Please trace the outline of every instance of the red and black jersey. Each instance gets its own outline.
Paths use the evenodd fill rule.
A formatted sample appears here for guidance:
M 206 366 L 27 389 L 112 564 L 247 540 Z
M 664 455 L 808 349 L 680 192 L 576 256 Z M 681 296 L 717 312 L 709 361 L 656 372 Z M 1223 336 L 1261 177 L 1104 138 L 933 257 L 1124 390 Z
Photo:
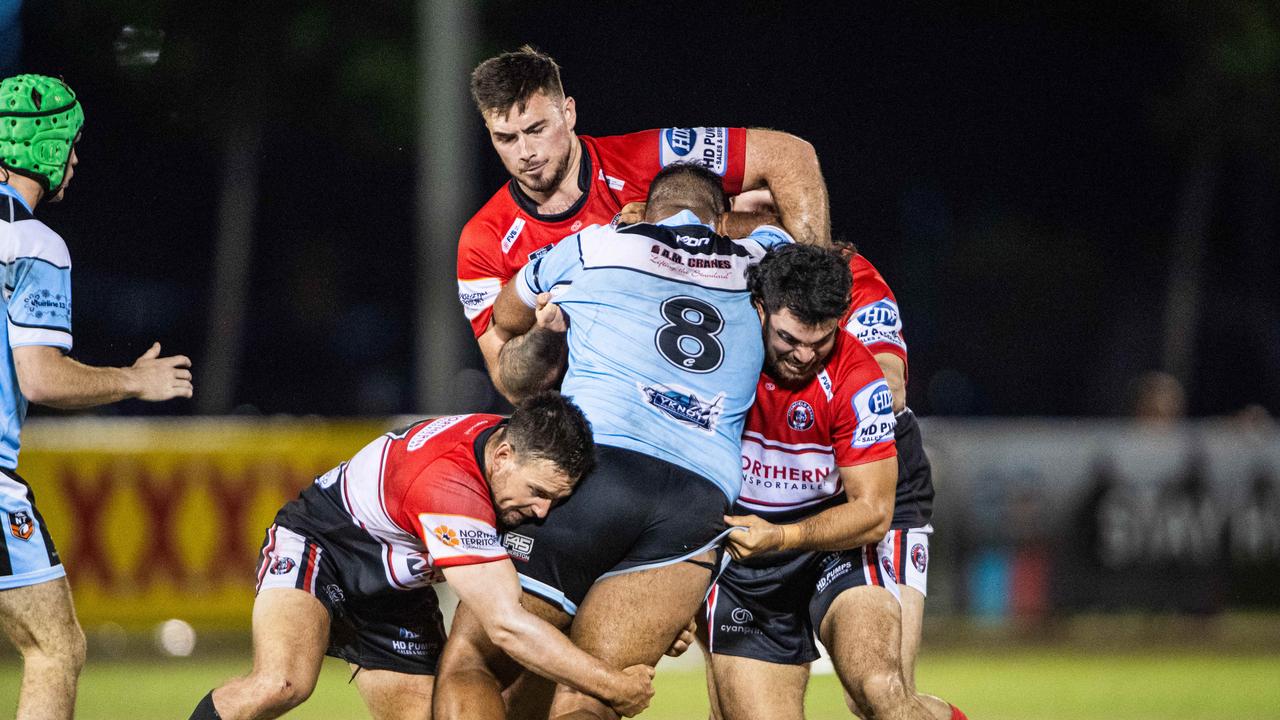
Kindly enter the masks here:
M 679 162 L 699 162 L 723 177 L 725 190 L 733 195 L 741 191 L 745 166 L 745 128 L 667 128 L 599 138 L 578 136 L 583 150 L 578 180 L 583 195 L 570 209 L 556 215 L 541 215 L 514 179 L 509 181 L 465 224 L 459 241 L 457 271 L 459 299 L 477 337 L 488 328 L 492 305 L 502 287 L 523 266 L 565 238 L 591 225 L 612 223 L 625 204 L 645 199 L 652 179 L 664 166 Z
M 508 557 L 499 539 L 496 515 L 482 466 L 484 442 L 504 420 L 499 415 L 475 414 L 451 416 L 418 422 L 398 432 L 385 434 L 367 445 L 350 460 L 315 480 L 317 487 L 331 496 L 337 495 L 350 520 L 383 545 L 383 568 L 392 587 L 409 588 L 443 580 L 430 569 L 503 560 Z
M 842 321 L 842 326 L 874 354 L 885 352 L 895 355 L 907 363 L 907 347 L 903 334 L 903 325 L 896 298 L 884 279 L 874 266 L 860 254 L 854 254 L 850 260 L 850 267 L 853 277 L 853 287 L 850 307 Z
M 892 395 L 879 367 L 868 350 L 843 331 L 838 331 L 837 341 L 823 369 L 803 389 L 791 390 L 778 385 L 765 373 L 758 381 L 756 400 L 748 415 L 742 443 L 743 487 L 737 503 L 739 510 L 768 517 L 784 515 L 793 520 L 846 500 L 838 469 L 895 457 L 894 420 Z

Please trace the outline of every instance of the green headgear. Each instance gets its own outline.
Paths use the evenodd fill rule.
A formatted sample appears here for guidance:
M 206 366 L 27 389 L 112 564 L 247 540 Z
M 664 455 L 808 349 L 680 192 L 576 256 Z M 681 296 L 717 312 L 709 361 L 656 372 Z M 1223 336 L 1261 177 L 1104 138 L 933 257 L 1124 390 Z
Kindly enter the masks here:
M 24 74 L 0 80 L 0 166 L 38 181 L 46 192 L 52 192 L 62 185 L 71 150 L 84 121 L 82 108 L 73 91 L 60 79 L 34 74 Z

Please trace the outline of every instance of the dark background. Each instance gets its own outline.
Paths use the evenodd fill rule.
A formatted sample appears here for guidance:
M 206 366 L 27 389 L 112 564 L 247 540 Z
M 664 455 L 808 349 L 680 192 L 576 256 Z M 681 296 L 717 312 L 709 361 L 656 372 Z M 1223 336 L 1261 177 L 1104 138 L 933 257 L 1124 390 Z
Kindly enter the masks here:
M 1179 246 L 1200 248 L 1198 316 L 1184 382 L 1190 415 L 1233 414 L 1249 404 L 1280 413 L 1280 252 L 1277 248 L 1280 9 L 1267 2 L 1057 3 L 1031 10 L 980 4 L 937 9 L 910 3 L 889 10 L 821 4 L 545 3 L 481 3 L 475 61 L 528 42 L 555 56 L 579 111 L 578 132 L 604 135 L 662 126 L 743 125 L 787 129 L 816 145 L 830 189 L 834 232 L 854 241 L 886 276 L 902 307 L 911 354 L 910 402 L 922 415 L 1114 415 L 1126 413 L 1134 377 L 1164 365 L 1167 296 Z M 115 0 L 92 3 L 27 1 L 21 13 L 21 60 L 2 70 L 60 74 L 79 92 L 88 118 L 67 203 L 42 209 L 40 217 L 67 239 L 74 261 L 76 358 L 95 364 L 127 364 L 155 338 L 195 360 L 197 394 L 208 326 L 220 180 L 231 130 L 249 123 L 262 129 L 258 174 L 259 201 L 244 360 L 233 390 L 236 412 L 347 415 L 413 413 L 415 203 L 432 201 L 415 191 L 417 93 L 432 93 L 417 80 L 414 3 L 404 0 L 252 3 Z M 477 115 L 472 117 L 481 162 L 475 209 L 506 179 Z M 189 414 L 194 404 L 174 402 L 151 406 L 130 402 L 104 412 Z M 1199 212 L 1209 221 L 1188 240 L 1179 219 Z M 149 46 L 161 51 L 153 64 L 136 60 Z

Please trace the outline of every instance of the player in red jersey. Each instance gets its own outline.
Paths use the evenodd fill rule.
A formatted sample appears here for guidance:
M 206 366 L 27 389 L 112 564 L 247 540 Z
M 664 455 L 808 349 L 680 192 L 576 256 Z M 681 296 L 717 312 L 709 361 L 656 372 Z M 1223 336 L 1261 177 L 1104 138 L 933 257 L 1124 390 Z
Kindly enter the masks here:
M 818 657 L 814 634 L 828 647 L 842 683 L 864 718 L 955 718 L 963 715 L 939 699 L 914 695 L 901 675 L 898 588 L 887 541 L 897 476 L 892 392 L 868 350 L 840 328 L 854 283 L 844 259 L 835 255 L 797 275 L 774 272 L 763 262 L 751 284 L 765 323 L 766 363 L 742 440 L 744 487 L 729 522 L 749 529 L 729 537 L 731 561 L 713 588 L 700 624 L 709 658 L 708 684 L 716 717 L 728 720 L 751 717 L 802 718 L 809 663 Z
M 915 667 L 920 647 L 927 583 L 934 491 L 929 460 L 925 451 L 919 424 L 906 402 L 908 358 L 901 314 L 894 294 L 877 269 L 851 246 L 844 246 L 853 278 L 852 299 L 841 325 L 872 353 L 893 392 L 899 469 L 893 517 L 887 542 L 892 546 L 890 556 L 899 587 L 902 604 L 902 660 L 904 677 L 909 689 L 915 690 Z M 753 191 L 736 197 L 734 211 L 756 214 L 760 221 L 768 221 L 777 212 L 767 191 Z
M 253 620 L 254 666 L 251 674 L 230 681 L 205 696 L 191 717 L 195 720 L 276 717 L 305 700 L 313 690 L 324 654 L 348 660 L 361 694 L 374 718 L 430 718 L 434 677 L 445 634 L 433 583 L 447 580 L 495 644 L 532 671 L 600 698 L 625 716 L 643 711 L 652 695 L 652 667 L 636 665 L 619 672 L 576 647 L 559 630 L 521 609 L 517 573 L 499 539 L 499 528 L 545 516 L 554 502 L 567 496 L 594 462 L 590 427 L 578 408 L 557 393 L 547 392 L 524 402 L 507 421 L 497 415 L 460 415 L 419 422 L 377 438 L 349 460 L 324 474 L 279 512 L 264 541 Z
M 556 63 L 548 56 L 527 48 L 485 60 L 472 74 L 472 95 L 485 121 L 493 146 L 512 177 L 462 229 L 458 253 L 458 295 L 488 366 L 493 369 L 502 343 L 489 328 L 493 303 L 500 289 L 521 267 L 564 238 L 589 225 L 611 223 L 625 205 L 645 199 L 650 180 L 662 167 L 677 162 L 698 162 L 719 174 L 729 195 L 764 185 L 772 190 L 783 226 L 801 242 L 830 243 L 827 192 L 813 147 L 800 138 L 773 130 L 733 128 L 672 128 L 597 138 L 575 134 L 576 112 L 574 98 L 565 96 Z M 720 227 L 721 233 L 739 238 L 751 231 Z

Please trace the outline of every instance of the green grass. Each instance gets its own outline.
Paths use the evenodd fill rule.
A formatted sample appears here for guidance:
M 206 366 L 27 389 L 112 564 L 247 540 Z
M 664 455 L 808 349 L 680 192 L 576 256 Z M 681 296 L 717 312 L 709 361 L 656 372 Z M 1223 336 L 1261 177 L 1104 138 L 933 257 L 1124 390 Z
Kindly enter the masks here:
M 1166 652 L 1090 653 L 1019 649 L 1006 652 L 985 650 L 977 654 L 954 651 L 928 653 L 918 671 L 920 688 L 956 703 L 974 720 L 1220 720 L 1256 720 L 1280 718 L 1280 654 L 1219 654 L 1207 651 L 1171 650 Z M 81 720 L 131 719 L 153 720 L 185 718 L 202 695 L 220 681 L 248 668 L 248 656 L 243 660 L 209 659 L 90 662 L 82 677 L 77 716 Z M 328 662 L 314 697 L 288 717 L 312 720 L 367 717 L 344 664 Z M 707 717 L 701 671 L 671 670 L 658 673 L 656 702 L 643 717 L 653 720 Z M 815 676 L 809 688 L 807 717 L 811 720 L 848 717 L 834 676 Z M 0 715 L 9 715 L 16 701 L 19 667 L 7 661 L 0 665 Z

